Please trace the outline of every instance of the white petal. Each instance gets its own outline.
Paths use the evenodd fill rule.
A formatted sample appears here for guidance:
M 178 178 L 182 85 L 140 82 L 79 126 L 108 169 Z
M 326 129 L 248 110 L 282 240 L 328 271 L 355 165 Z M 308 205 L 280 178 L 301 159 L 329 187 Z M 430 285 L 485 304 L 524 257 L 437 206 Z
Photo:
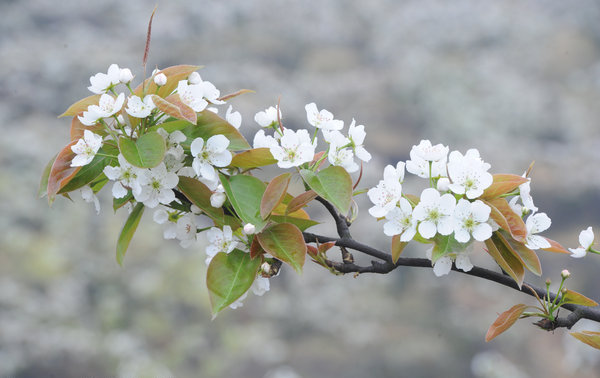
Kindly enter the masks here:
M 219 167 L 225 167 L 229 165 L 231 163 L 232 159 L 232 154 L 230 151 L 226 150 L 221 152 L 212 154 L 209 158 L 210 161 L 212 165 Z
M 473 265 L 470 260 L 468 254 L 464 253 L 462 253 L 457 255 L 455 263 L 457 268 L 462 270 L 466 272 L 470 271 L 473 267 Z
M 582 248 L 587 249 L 586 250 L 590 248 L 594 241 L 594 234 L 591 226 L 585 230 L 581 231 L 579 235 L 579 242 Z
M 464 229 L 457 229 L 459 230 L 455 230 L 454 235 L 455 240 L 461 243 L 467 243 L 470 239 L 470 234 Z
M 220 135 L 216 135 L 212 136 L 207 140 L 206 145 L 206 149 L 212 153 L 217 153 L 222 152 L 226 150 L 230 143 L 229 139 L 227 139 L 224 135 L 218 134 Z
M 446 275 L 451 271 L 452 265 L 452 261 L 450 257 L 446 256 L 439 258 L 435 263 L 433 267 L 433 271 L 436 276 L 439 277 L 445 275 Z
M 116 182 L 115 182 L 112 188 L 112 194 L 114 198 L 122 198 L 126 196 L 128 192 L 128 190 L 124 187 L 120 181 Z
M 572 254 L 570 256 L 574 258 L 580 258 L 585 257 L 586 253 L 587 253 L 586 249 L 582 248 L 577 248 L 575 249 L 569 248 Z
M 424 221 L 419 224 L 418 229 L 419 232 L 423 238 L 428 239 L 429 239 L 436 235 L 437 229 L 436 225 L 432 222 L 428 221 Z
M 201 138 L 197 138 L 192 141 L 192 142 L 190 147 L 192 156 L 196 157 L 202 152 L 204 145 L 204 140 Z
M 482 223 L 474 227 L 472 234 L 474 239 L 478 241 L 484 241 L 488 239 L 492 236 L 492 226 L 487 223 Z

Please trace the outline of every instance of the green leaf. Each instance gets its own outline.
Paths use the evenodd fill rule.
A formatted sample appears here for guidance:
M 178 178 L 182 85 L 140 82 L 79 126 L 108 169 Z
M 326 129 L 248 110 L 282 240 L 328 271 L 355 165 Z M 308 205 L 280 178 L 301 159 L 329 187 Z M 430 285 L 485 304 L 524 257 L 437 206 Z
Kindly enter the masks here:
M 501 314 L 499 316 L 489 328 L 484 341 L 488 342 L 502 333 L 508 329 L 518 320 L 525 310 L 529 307 L 524 304 L 517 304 Z
M 239 153 L 234 156 L 230 165 L 244 170 L 265 166 L 271 165 L 277 163 L 277 160 L 273 158 L 269 148 L 255 148 L 257 149 L 252 149 Z
M 174 121 L 170 121 L 155 125 L 148 129 L 151 131 L 156 131 L 160 128 L 163 128 L 167 133 L 171 133 L 175 131 L 180 131 L 186 128 L 194 125 L 189 123 L 188 121 L 176 120 Z
M 571 290 L 567 290 L 563 296 L 565 304 L 573 304 L 591 307 L 598 306 L 598 303 L 591 299 L 575 291 Z
M 347 214 L 350 208 L 352 197 L 352 181 L 350 176 L 346 170 L 338 166 L 330 166 L 316 173 L 309 170 L 301 170 L 300 173 L 305 182 L 320 196 L 330 202 L 343 214 Z
M 518 175 L 510 174 L 493 174 L 493 182 L 490 187 L 488 187 L 480 197 L 482 199 L 492 199 L 504 194 L 509 193 L 518 188 L 520 184 L 526 183 L 528 179 Z
M 287 193 L 287 189 L 290 181 L 291 175 L 290 173 L 284 173 L 272 179 L 267 186 L 261 200 L 260 209 L 261 218 L 266 219 L 279 203 L 281 203 Z
M 227 149 L 232 151 L 245 150 L 250 148 L 250 146 L 246 140 L 236 128 L 220 117 L 216 114 L 208 110 L 204 110 L 198 114 L 197 124 L 188 127 L 182 131 L 187 137 L 190 144 L 195 139 L 199 137 L 206 141 L 212 136 L 221 134 L 231 141 Z
M 130 189 L 127 194 L 122 198 L 113 198 L 113 209 L 115 212 L 120 208 L 122 207 L 133 198 L 133 195 Z
M 224 188 L 230 202 L 237 214 L 244 223 L 249 223 L 253 224 L 258 232 L 264 227 L 266 223 L 260 215 L 260 206 L 266 185 L 256 177 L 245 175 L 226 176 L 221 174 L 221 182 Z
M 295 217 L 288 215 L 277 215 L 273 214 L 270 219 L 274 222 L 279 223 L 290 223 L 298 227 L 302 231 L 304 231 L 310 227 L 317 225 L 319 222 L 310 219 Z
M 495 232 L 491 238 L 486 240 L 485 243 L 488 252 L 496 262 L 509 276 L 513 278 L 520 288 L 522 285 L 524 277 L 524 270 L 523 265 L 507 248 L 498 238 Z
M 38 191 L 38 198 L 42 198 L 47 195 L 47 192 L 48 182 L 51 170 L 57 155 L 55 155 L 48 163 L 44 169 L 41 176 L 40 183 Z
M 88 184 L 103 173 L 103 169 L 115 159 L 105 156 L 96 155 L 90 163 L 84 166 L 73 176 L 71 180 L 58 191 L 58 194 L 67 193 L 80 188 Z M 107 153 L 102 149 L 100 149 L 99 153 Z
M 395 265 L 397 262 L 406 245 L 410 244 L 409 243 L 400 241 L 400 239 L 401 235 L 394 235 L 392 238 L 392 246 L 391 250 L 392 260 Z
M 116 255 L 117 261 L 121 266 L 126 252 L 132 238 L 137 228 L 144 211 L 144 207 L 143 203 L 138 203 L 134 208 L 125 223 L 118 239 L 117 246 L 117 253 Z
M 151 131 L 141 136 L 135 141 L 133 141 L 127 137 L 123 137 L 119 138 L 119 147 L 120 151 L 126 160 L 131 164 L 140 168 L 152 168 L 158 166 L 162 161 L 166 152 L 166 145 L 165 141 L 161 135 L 154 131 Z
M 186 197 L 190 202 L 199 208 L 214 221 L 217 227 L 221 227 L 226 224 L 223 208 L 216 208 L 211 205 L 210 198 L 213 193 L 206 185 L 199 181 L 189 177 L 181 176 L 179 177 L 178 188 Z M 238 227 L 231 227 L 234 230 Z
M 307 248 L 301 231 L 295 226 L 289 223 L 282 223 L 269 226 L 263 231 L 255 236 L 264 250 L 276 258 L 290 265 L 300 274 L 305 261 L 306 252 Z
M 588 331 L 584 331 L 580 332 L 570 332 L 570 336 L 571 335 L 580 341 L 584 343 L 597 349 L 600 349 L 600 332 Z
M 235 301 L 245 293 L 250 288 L 256 277 L 256 275 L 261 263 L 261 259 L 251 259 L 250 254 L 237 249 L 235 249 L 228 254 L 220 252 L 212 259 L 207 271 L 207 276 L 206 280 L 209 293 L 213 316 Z
M 453 253 L 459 253 L 465 250 L 470 243 L 460 243 L 451 235 L 446 236 L 439 234 L 433 238 L 434 246 L 432 252 L 432 263 L 434 263 L 440 258 L 446 255 Z

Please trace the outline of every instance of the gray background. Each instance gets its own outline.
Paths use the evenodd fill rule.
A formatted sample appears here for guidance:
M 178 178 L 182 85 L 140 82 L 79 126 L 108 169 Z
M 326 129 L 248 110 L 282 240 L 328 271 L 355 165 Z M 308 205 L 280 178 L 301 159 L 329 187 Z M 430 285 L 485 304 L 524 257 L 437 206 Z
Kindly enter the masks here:
M 99 216 L 78 198 L 57 200 L 51 209 L 35 195 L 40 174 L 48 159 L 68 142 L 69 120 L 55 118 L 70 104 L 87 95 L 88 77 L 116 63 L 140 76 L 146 26 L 154 1 L 95 1 L 0 1 L 0 112 L 1 118 L 0 161 L 0 376 L 123 377 L 327 377 L 472 376 L 484 377 L 595 376 L 598 352 L 571 342 L 562 329 L 550 334 L 536 329 L 526 319 L 491 343 L 484 343 L 485 331 L 498 314 L 516 303 L 535 304 L 529 297 L 455 272 L 438 280 L 430 270 L 405 268 L 385 276 L 335 277 L 310 263 L 300 277 L 288 269 L 272 281 L 272 291 L 263 297 L 250 296 L 242 309 L 226 311 L 211 322 L 201 245 L 184 251 L 174 242 L 162 241 L 162 231 L 147 212 L 121 269 L 114 260 L 114 247 L 125 214 L 112 215 L 109 193 L 101 195 L 103 210 Z M 548 236 L 574 248 L 579 230 L 592 224 L 600 234 L 600 106 L 600 8 L 595 1 L 317 1 L 230 0 L 196 2 L 174 1 L 160 2 L 154 23 L 149 65 L 161 67 L 182 63 L 206 65 L 200 74 L 226 93 L 242 88 L 257 90 L 231 102 L 244 116 L 242 131 L 250 138 L 258 128 L 252 120 L 255 112 L 274 104 L 280 95 L 286 127 L 307 127 L 303 104 L 314 101 L 348 123 L 353 117 L 367 128 L 366 146 L 375 157 L 362 184 L 375 186 L 385 164 L 407 159 L 410 147 L 424 137 L 462 151 L 476 146 L 495 172 L 521 173 L 536 159 L 532 186 L 535 203 L 554 220 Z M 546 277 L 558 282 L 560 269 L 570 268 L 573 278 L 570 287 L 600 299 L 597 276 L 600 260 L 594 255 L 580 261 L 541 251 L 544 278 L 526 277 L 540 285 Z M 386 250 L 390 247 L 380 225 L 367 215 L 367 203 L 361 202 L 361 215 L 354 233 L 357 238 Z M 473 261 L 491 267 L 491 261 L 479 247 Z M 317 219 L 328 219 L 316 205 L 308 209 Z M 423 256 L 423 246 L 417 246 L 406 254 Z

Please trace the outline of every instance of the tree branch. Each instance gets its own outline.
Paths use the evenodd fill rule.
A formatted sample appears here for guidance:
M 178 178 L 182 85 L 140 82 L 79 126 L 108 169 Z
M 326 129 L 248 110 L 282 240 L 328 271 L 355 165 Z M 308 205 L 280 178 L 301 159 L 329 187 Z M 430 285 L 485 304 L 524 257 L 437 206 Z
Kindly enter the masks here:
M 337 210 L 331 203 L 319 196 L 315 198 L 319 202 L 326 208 L 334 220 L 336 224 L 337 232 L 340 238 L 346 238 L 351 239 L 350 231 L 349 228 L 350 224 L 347 220 L 346 217 L 338 213 Z

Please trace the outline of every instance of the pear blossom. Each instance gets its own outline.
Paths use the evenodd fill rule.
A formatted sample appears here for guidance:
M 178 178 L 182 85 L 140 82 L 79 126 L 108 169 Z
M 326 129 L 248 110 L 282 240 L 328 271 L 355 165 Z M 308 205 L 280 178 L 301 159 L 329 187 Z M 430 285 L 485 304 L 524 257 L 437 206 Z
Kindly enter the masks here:
M 551 223 L 551 219 L 544 213 L 537 213 L 529 216 L 525 223 L 527 231 L 526 242 L 525 246 L 533 250 L 546 248 L 550 248 L 551 244 L 543 237 L 535 234 L 542 232 L 546 230 L 550 227 Z
M 163 237 L 168 240 L 177 238 L 177 227 L 176 223 L 177 221 L 177 217 L 176 212 L 171 212 L 167 211 L 163 206 L 153 213 L 153 219 L 156 223 L 161 224 L 167 224 L 163 232 Z
M 101 213 L 100 212 L 100 205 L 98 197 L 97 197 L 92 189 L 88 184 L 80 189 L 81 196 L 84 201 L 89 203 L 93 203 L 97 214 Z
M 413 218 L 420 222 L 418 226 L 418 231 L 424 238 L 428 239 L 434 237 L 438 232 L 442 235 L 448 235 L 452 233 L 454 228 L 454 221 L 452 216 L 456 205 L 456 199 L 450 194 L 441 195 L 435 188 L 427 188 L 421 194 L 419 204 L 413 209 Z
M 487 223 L 491 210 L 489 206 L 479 200 L 472 202 L 464 199 L 460 199 L 454 211 L 454 238 L 461 243 L 467 243 L 472 235 L 475 240 L 480 241 L 484 241 L 488 239 L 492 236 L 492 227 Z
M 155 107 L 151 95 L 146 95 L 143 100 L 139 96 L 133 95 L 128 98 L 127 106 L 125 109 L 126 112 L 133 117 L 138 118 L 145 118 L 149 116 Z
M 168 80 L 166 75 L 163 73 L 157 73 L 154 77 L 154 83 L 158 86 L 162 86 L 166 85 L 167 81 Z
M 116 100 L 112 95 L 106 94 L 102 94 L 98 105 L 89 105 L 87 111 L 83 111 L 83 115 L 78 117 L 82 124 L 87 126 L 91 126 L 97 123 L 99 119 L 109 117 L 120 111 L 125 100 L 124 93 L 122 93 L 117 96 Z
M 212 207 L 218 208 L 222 207 L 225 202 L 227 197 L 226 196 L 224 188 L 222 184 L 218 184 L 218 185 L 214 191 L 210 198 L 210 202 Z
M 509 203 L 511 207 L 517 214 L 526 215 L 530 211 L 535 214 L 539 209 L 534 205 L 533 199 L 530 193 L 531 189 L 530 185 L 531 183 L 531 179 L 528 179 L 528 181 L 520 185 L 519 186 L 519 195 L 512 198 Z M 520 198 L 522 206 L 516 203 Z M 526 172 L 521 176 L 526 178 Z
M 213 104 L 218 105 L 226 103 L 224 102 L 226 101 L 219 100 L 220 94 L 220 92 L 211 82 L 207 81 L 203 81 L 197 85 L 201 86 L 203 93 L 204 98 L 210 103 Z
M 342 148 L 338 147 L 335 143 L 331 143 L 328 154 L 328 159 L 331 165 L 343 167 L 346 171 L 350 173 L 358 171 L 359 167 L 354 160 L 354 155 L 351 149 L 347 148 Z
M 108 69 L 107 74 L 102 73 L 98 73 L 90 78 L 90 82 L 91 84 L 88 88 L 90 91 L 96 94 L 104 94 L 109 90 L 116 85 L 120 83 L 120 79 L 121 71 L 117 64 L 111 64 Z
M 353 119 L 349 127 L 348 137 L 351 141 L 353 150 L 357 157 L 364 162 L 368 162 L 371 158 L 371 154 L 364 148 L 363 143 L 366 136 L 366 132 L 364 130 L 364 125 L 355 126 L 355 120 Z
M 207 256 L 211 259 L 219 252 L 229 253 L 235 249 L 237 242 L 233 239 L 233 235 L 231 227 L 229 225 L 225 225 L 222 230 L 218 228 L 214 227 L 210 228 L 206 233 L 207 241 L 208 239 L 209 244 L 206 248 L 206 252 Z
M 185 142 L 187 138 L 185 134 L 178 130 L 169 133 L 162 127 L 157 129 L 157 132 L 165 139 L 166 145 L 166 154 L 173 155 L 175 158 L 180 159 L 183 157 L 184 153 L 183 146 L 182 148 L 181 143 Z
M 130 83 L 134 76 L 129 68 L 122 68 L 124 69 L 120 69 L 119 76 L 119 82 L 125 84 Z
M 566 269 L 565 269 L 561 271 L 561 276 L 563 279 L 567 279 L 570 275 L 570 272 Z
M 188 80 L 189 84 L 198 84 L 203 81 L 202 80 L 200 74 L 197 72 L 193 72 L 188 76 Z
M 310 124 L 315 127 L 324 130 L 341 130 L 343 127 L 343 121 L 334 119 L 333 114 L 323 108 L 320 112 L 315 103 L 311 103 L 304 106 L 307 114 L 307 119 Z
M 262 296 L 263 295 L 270 290 L 270 281 L 267 277 L 257 276 L 251 287 L 252 292 L 256 295 L 258 296 Z
M 591 226 L 586 229 L 580 232 L 579 236 L 579 240 L 580 246 L 574 249 L 570 248 L 568 249 L 572 252 L 571 257 L 577 258 L 581 258 L 585 256 L 587 252 L 591 250 L 591 246 L 593 245 L 594 241 L 594 234 Z
M 264 130 L 260 129 L 255 135 L 253 141 L 253 147 L 256 148 L 270 148 L 273 146 L 277 146 L 278 144 L 277 140 L 272 136 L 269 135 L 265 135 L 265 134 Z
M 279 119 L 283 118 L 282 117 L 280 108 L 279 110 L 275 107 L 272 106 L 263 111 L 260 111 L 256 113 L 254 118 L 255 122 L 259 124 L 262 127 L 271 127 L 274 123 L 278 123 Z
M 232 107 L 230 104 L 226 112 L 226 118 L 227 122 L 228 122 L 237 129 L 239 129 L 241 125 L 242 120 L 241 113 L 236 111 L 237 112 L 232 112 Z
M 195 112 L 199 112 L 203 110 L 207 107 L 208 103 L 204 98 L 204 93 L 201 84 L 188 84 L 188 80 L 182 80 L 178 82 L 177 92 L 182 102 L 192 108 Z
M 413 218 L 412 214 L 413 212 L 412 206 L 408 200 L 404 198 L 400 198 L 399 203 L 400 207 L 395 207 L 384 216 L 389 221 L 384 224 L 384 233 L 388 236 L 400 235 L 400 241 L 405 242 L 412 240 L 416 233 L 417 223 Z
M 406 162 L 406 170 L 411 173 L 423 178 L 446 176 L 446 166 L 448 150 L 448 147 L 441 144 L 439 144 L 432 146 L 430 140 L 422 140 L 419 144 L 412 147 L 410 153 L 410 157 L 411 159 Z
M 451 272 L 453 261 L 457 268 L 466 272 L 470 271 L 473 267 L 469 257 L 470 248 L 460 251 L 454 252 L 443 256 L 437 259 L 435 263 L 433 263 L 433 273 L 438 277 L 449 274 L 450 270 Z M 432 254 L 433 248 L 431 248 L 426 251 L 426 256 L 428 259 L 432 259 Z
M 175 231 L 175 236 L 180 242 L 181 247 L 186 248 L 190 247 L 196 241 L 197 231 L 197 225 L 195 220 L 195 216 L 191 214 L 187 214 L 180 217 L 177 221 Z
M 75 145 L 71 146 L 71 150 L 77 155 L 72 159 L 71 167 L 75 167 L 84 166 L 90 163 L 94 158 L 96 154 L 102 145 L 102 136 L 96 134 L 88 130 L 84 130 L 84 137 L 78 140 L 78 141 Z
M 272 155 L 278 161 L 277 165 L 281 168 L 287 168 L 296 167 L 308 162 L 312 161 L 317 143 L 316 138 L 313 144 L 307 130 L 301 129 L 295 132 L 290 129 L 284 129 L 283 135 L 279 141 L 279 144 L 274 144 L 269 147 Z
M 159 203 L 168 204 L 175 200 L 175 195 L 173 189 L 177 186 L 179 178 L 175 173 L 167 171 L 166 165 L 162 162 L 156 167 L 148 170 L 144 170 L 142 175 L 138 178 L 142 187 L 141 192 L 135 197 L 138 202 L 143 202 L 145 206 L 152 208 L 157 207 Z
M 475 149 L 469 149 L 464 157 L 459 151 L 453 151 L 450 155 L 450 160 L 448 163 L 448 173 L 451 183 L 448 185 L 449 189 L 458 194 L 465 194 L 467 198 L 472 199 L 479 197 L 493 182 L 493 176 L 487 171 L 491 165 L 482 161 L 479 156 L 479 152 Z
M 376 187 L 369 189 L 367 194 L 374 206 L 369 209 L 369 213 L 375 218 L 383 217 L 390 211 L 395 208 L 402 195 L 402 189 L 401 182 L 404 176 L 404 164 L 399 163 L 395 169 L 391 164 L 384 168 L 384 177 L 382 181 L 381 179 Z
M 142 189 L 140 182 L 140 178 L 144 175 L 144 170 L 136 167 L 132 165 L 126 160 L 122 154 L 118 154 L 118 166 L 106 166 L 103 171 L 109 180 L 116 181 L 113 185 L 112 190 L 112 194 L 114 198 L 122 198 L 126 196 L 128 192 L 128 188 L 132 189 L 132 194 L 137 197 L 141 193 Z
M 223 135 L 220 134 L 211 136 L 206 142 L 201 138 L 194 139 L 191 144 L 191 153 L 194 158 L 192 166 L 198 175 L 207 179 L 212 180 L 216 178 L 217 176 L 214 166 L 219 167 L 227 167 L 232 161 L 232 153 L 226 149 L 231 142 Z

